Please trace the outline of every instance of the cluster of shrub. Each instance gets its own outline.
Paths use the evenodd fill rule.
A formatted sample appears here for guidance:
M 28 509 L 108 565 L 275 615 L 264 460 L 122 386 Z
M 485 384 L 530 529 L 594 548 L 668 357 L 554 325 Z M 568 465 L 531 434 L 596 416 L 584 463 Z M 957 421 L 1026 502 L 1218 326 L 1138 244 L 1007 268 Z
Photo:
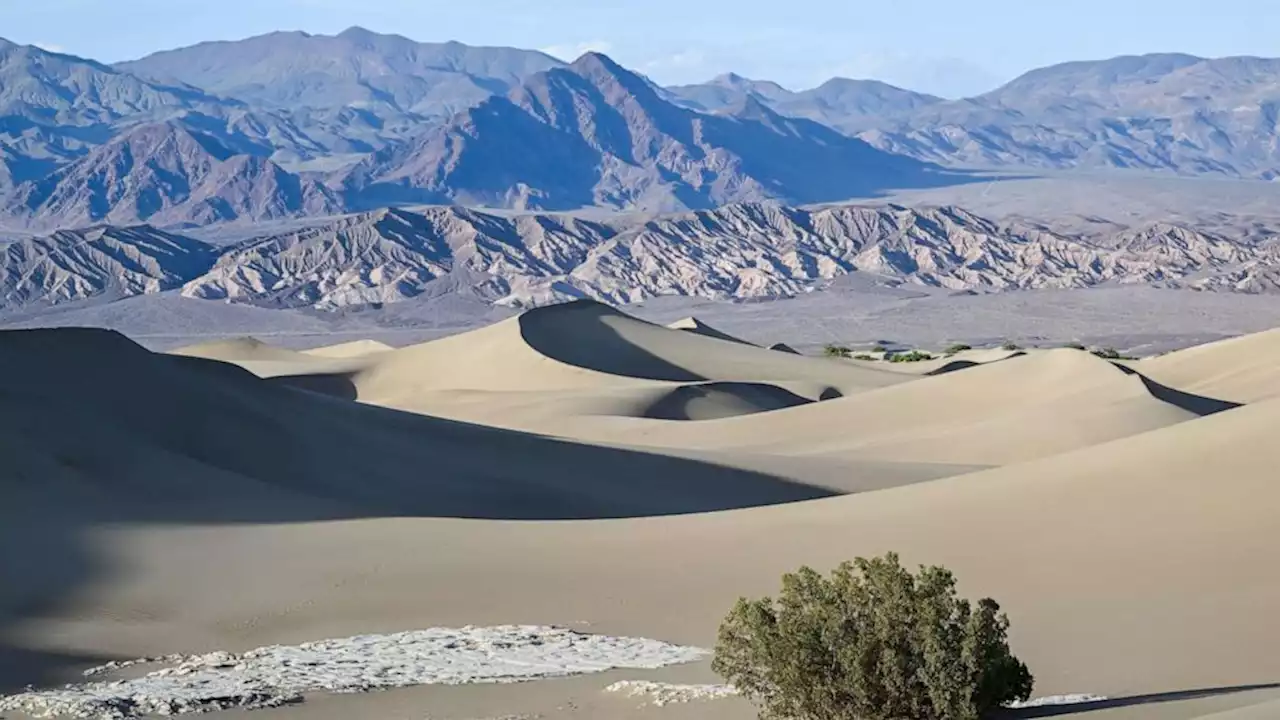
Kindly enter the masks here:
M 895 352 L 882 345 L 877 345 L 871 348 L 871 353 L 880 353 L 885 361 L 898 363 L 903 362 L 917 362 L 935 359 L 935 355 L 927 352 L 913 349 L 905 352 Z M 873 361 L 877 359 L 874 355 L 867 353 L 854 354 L 852 349 L 845 346 L 829 344 L 824 347 L 823 356 L 868 361 Z M 946 349 L 943 354 L 949 356 L 965 351 L 974 349 L 968 344 L 954 344 Z M 1002 345 L 1002 349 L 1009 351 L 1016 351 L 1022 349 L 1016 344 L 1008 340 Z
M 826 578 L 808 567 L 784 576 L 778 598 L 740 599 L 721 625 L 712 668 L 759 708 L 762 720 L 979 720 L 995 709 L 1030 698 L 1034 680 L 1026 665 L 1012 654 L 1007 640 L 1009 620 L 994 600 L 986 597 L 974 603 L 957 596 L 955 577 L 943 567 L 922 567 L 914 574 L 902 567 L 896 554 L 843 563 Z

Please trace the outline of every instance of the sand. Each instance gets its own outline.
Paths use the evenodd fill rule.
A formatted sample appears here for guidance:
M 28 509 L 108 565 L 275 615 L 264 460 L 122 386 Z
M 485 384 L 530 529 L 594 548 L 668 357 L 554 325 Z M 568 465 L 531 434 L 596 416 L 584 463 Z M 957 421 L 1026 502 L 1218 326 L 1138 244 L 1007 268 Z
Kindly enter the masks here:
M 1161 382 L 1186 390 L 1240 403 L 1249 403 L 1280 396 L 1280 378 L 1275 371 L 1275 360 L 1280 351 L 1280 330 L 1273 330 L 1194 347 L 1138 361 L 1133 367 Z
M 344 358 L 361 357 L 390 351 L 396 349 L 392 346 L 381 342 L 365 339 L 332 345 L 313 348 L 303 351 L 304 354 L 332 358 Z
M 22 580 L 0 584 L 0 693 L 76 680 L 80 671 L 113 660 L 299 645 L 366 635 L 518 625 L 566 628 L 592 636 L 709 649 L 719 620 L 738 596 L 774 592 L 782 572 L 895 549 L 909 563 L 942 563 L 956 571 L 964 594 L 995 596 L 1011 614 L 1014 649 L 1036 672 L 1036 696 L 1100 694 L 1108 700 L 1054 708 L 1055 716 L 1236 720 L 1270 717 L 1278 706 L 1280 577 L 1271 572 L 1280 543 L 1273 435 L 1280 413 L 1262 357 L 1271 346 L 1267 337 L 1237 339 L 1250 353 L 1203 348 L 1122 367 L 1079 351 L 1055 350 L 989 361 L 931 376 L 888 372 L 844 361 L 799 356 L 636 321 L 595 304 L 540 309 L 481 330 L 408 348 L 320 357 L 241 342 L 172 355 L 151 353 L 113 332 L 70 329 L 0 332 L 0 577 Z M 724 696 L 704 660 L 656 669 L 616 669 L 574 678 L 505 685 L 419 686 L 345 696 L 305 686 L 306 703 L 271 711 L 272 717 L 483 717 L 750 718 L 744 699 Z M 259 375 L 235 364 L 276 363 Z

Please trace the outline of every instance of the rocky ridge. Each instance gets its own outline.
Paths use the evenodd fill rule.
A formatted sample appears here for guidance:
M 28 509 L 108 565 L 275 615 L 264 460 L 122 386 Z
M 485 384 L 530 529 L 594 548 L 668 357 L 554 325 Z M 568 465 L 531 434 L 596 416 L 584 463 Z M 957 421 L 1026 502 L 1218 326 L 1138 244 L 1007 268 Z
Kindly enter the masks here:
M 417 297 L 462 293 L 492 303 L 520 307 L 585 297 L 617 304 L 666 295 L 743 300 L 795 296 L 851 273 L 862 273 L 880 284 L 979 292 L 1133 284 L 1258 294 L 1280 290 L 1280 245 L 1273 239 L 1239 239 L 1168 223 L 1147 224 L 1091 236 L 1065 234 L 1027 223 L 999 223 L 956 207 L 842 206 L 811 211 L 766 203 L 748 203 L 633 221 L 596 222 L 555 214 L 497 215 L 454 206 L 374 211 L 265 235 L 222 248 L 145 226 L 56 233 L 3 245 L 4 310 L 84 299 L 107 293 L 127 295 L 174 290 L 186 296 L 275 307 L 310 307 L 323 310 L 393 303 Z

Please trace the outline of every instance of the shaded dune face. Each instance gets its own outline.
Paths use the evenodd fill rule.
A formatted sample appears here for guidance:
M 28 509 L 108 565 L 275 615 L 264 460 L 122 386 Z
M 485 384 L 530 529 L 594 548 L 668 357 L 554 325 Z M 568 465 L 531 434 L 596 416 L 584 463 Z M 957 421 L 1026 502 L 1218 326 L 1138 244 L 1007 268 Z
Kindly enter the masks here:
M 167 481 L 135 468 L 152 450 L 180 465 L 198 465 L 203 471 L 230 474 L 272 490 L 327 502 L 344 515 L 387 514 L 446 517 L 551 518 L 617 517 L 716 510 L 825 496 L 830 492 L 759 474 L 657 455 L 576 443 L 343 401 L 265 381 L 235 366 L 205 359 L 153 354 L 107 331 L 39 330 L 3 333 L 3 378 L 13 400 L 4 406 L 4 422 L 14 435 L 33 437 L 33 453 L 54 443 L 76 473 L 109 470 L 125 496 L 165 498 Z M 53 435 L 31 418 L 46 418 L 64 408 L 66 431 Z M 102 443 L 93 426 L 111 427 L 115 445 Z M 88 353 L 100 361 L 80 369 L 74 359 Z M 591 468 L 612 468 L 601 477 Z
M 807 380 L 837 387 L 877 387 L 903 381 L 889 372 L 765 349 L 728 336 L 691 318 L 691 327 L 674 330 L 644 322 L 594 301 L 579 301 L 529 310 L 518 318 L 521 339 L 534 351 L 568 365 L 619 376 L 676 382 L 719 381 L 741 381 L 774 382 Z
M 813 401 L 779 387 L 763 384 L 720 382 L 681 386 L 667 393 L 640 412 L 639 417 L 666 420 L 703 420 L 737 416 L 805 405 Z

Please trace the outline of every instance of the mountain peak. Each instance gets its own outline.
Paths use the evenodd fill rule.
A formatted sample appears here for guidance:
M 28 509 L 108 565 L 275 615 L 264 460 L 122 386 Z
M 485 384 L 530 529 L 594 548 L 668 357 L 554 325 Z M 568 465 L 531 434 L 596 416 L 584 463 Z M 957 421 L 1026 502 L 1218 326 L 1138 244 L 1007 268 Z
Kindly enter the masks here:
M 610 74 L 630 73 L 606 55 L 597 51 L 588 51 L 571 63 L 570 67 L 578 71 L 593 72 L 606 72 Z
M 709 84 L 730 87 L 736 87 L 753 84 L 751 80 L 733 72 L 729 72 L 717 76 L 711 80 Z
M 588 52 L 573 62 L 566 70 L 584 79 L 598 89 L 610 104 L 618 104 L 629 98 L 648 106 L 659 101 L 657 88 L 647 79 L 621 66 L 604 54 L 597 52 Z M 564 72 L 560 70 L 552 70 L 551 73 Z

